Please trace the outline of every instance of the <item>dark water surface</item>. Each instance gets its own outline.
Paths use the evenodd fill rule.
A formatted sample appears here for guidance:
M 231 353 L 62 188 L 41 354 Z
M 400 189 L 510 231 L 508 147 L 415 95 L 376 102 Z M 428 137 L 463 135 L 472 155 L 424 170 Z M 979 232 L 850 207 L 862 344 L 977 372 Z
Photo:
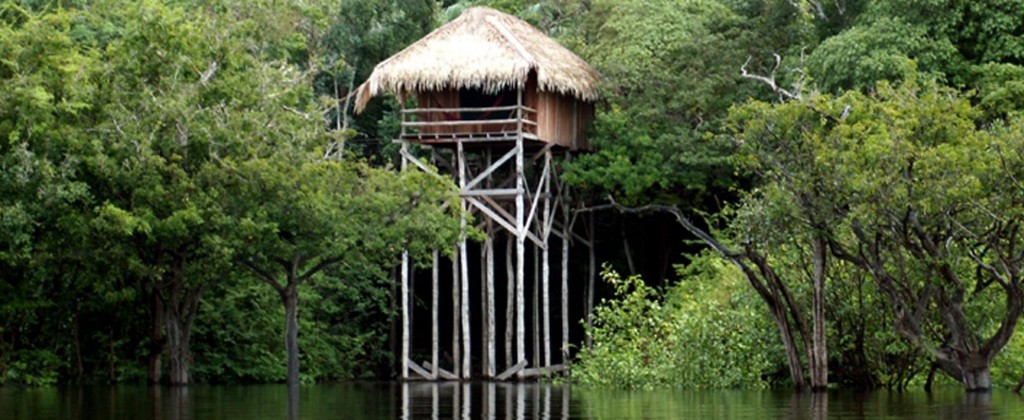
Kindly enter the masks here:
M 377 383 L 303 386 L 289 405 L 289 391 L 282 385 L 240 386 L 195 386 L 184 388 L 133 386 L 45 388 L 0 388 L 0 420 L 39 419 L 368 419 L 383 418 L 466 419 L 487 418 L 598 419 L 751 418 L 822 419 L 827 418 L 1024 419 L 1024 397 L 1002 390 L 978 394 L 967 394 L 958 388 L 942 389 L 931 394 L 918 391 L 899 393 L 880 391 L 868 393 L 832 392 L 825 394 L 798 394 L 787 391 L 682 391 L 626 392 L 602 391 L 564 385 L 484 383 L 457 384 L 453 383 Z

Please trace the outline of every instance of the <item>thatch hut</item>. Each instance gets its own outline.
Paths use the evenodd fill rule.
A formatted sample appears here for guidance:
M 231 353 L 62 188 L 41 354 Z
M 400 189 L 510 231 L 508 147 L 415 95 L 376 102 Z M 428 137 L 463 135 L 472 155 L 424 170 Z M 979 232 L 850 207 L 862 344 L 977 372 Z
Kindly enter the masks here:
M 361 112 L 371 98 L 383 92 L 395 93 L 403 105 L 403 140 L 437 144 L 461 139 L 484 140 L 510 140 L 520 136 L 527 140 L 552 143 L 574 150 L 587 148 L 585 132 L 592 119 L 600 75 L 593 67 L 572 52 L 527 23 L 513 16 L 486 7 L 475 7 L 466 10 L 460 17 L 434 31 L 376 66 L 368 80 L 357 89 L 356 111 Z M 406 109 L 408 99 L 416 99 L 415 108 Z

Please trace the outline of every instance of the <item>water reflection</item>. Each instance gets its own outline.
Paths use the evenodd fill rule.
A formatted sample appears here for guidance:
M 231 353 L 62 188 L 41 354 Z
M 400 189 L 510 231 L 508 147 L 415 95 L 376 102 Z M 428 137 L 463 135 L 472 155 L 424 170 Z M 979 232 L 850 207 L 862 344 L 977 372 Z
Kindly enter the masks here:
M 695 391 L 673 390 L 637 392 L 591 389 L 541 383 L 450 382 L 444 383 L 406 383 L 384 382 L 300 386 L 290 391 L 285 385 L 158 387 L 139 386 L 42 388 L 0 387 L 0 420 L 117 418 L 167 420 L 208 419 L 387 419 L 398 418 L 454 420 L 483 418 L 598 419 L 728 418 L 813 419 L 836 418 L 1024 418 L 1024 396 L 997 389 L 991 393 L 966 393 L 958 387 L 941 388 L 930 394 L 914 390 L 901 393 L 884 391 L 866 392 L 794 393 L 788 390 L 713 390 Z
M 493 382 L 471 383 L 437 382 L 407 382 L 400 385 L 400 394 L 401 418 L 406 419 L 428 418 L 433 419 L 474 419 L 479 418 L 538 419 L 569 419 L 570 415 L 571 396 L 569 387 L 540 383 L 501 383 Z

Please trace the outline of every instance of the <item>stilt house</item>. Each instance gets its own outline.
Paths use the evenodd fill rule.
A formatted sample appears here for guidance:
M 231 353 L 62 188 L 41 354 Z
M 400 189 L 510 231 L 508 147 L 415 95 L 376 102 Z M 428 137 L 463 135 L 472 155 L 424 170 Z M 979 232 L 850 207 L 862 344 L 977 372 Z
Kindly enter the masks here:
M 406 379 L 528 378 L 567 370 L 569 355 L 570 325 L 580 325 L 570 316 L 569 291 L 593 290 L 594 266 L 592 240 L 574 232 L 569 190 L 559 177 L 559 165 L 575 151 L 588 149 L 586 129 L 591 124 L 600 76 L 588 63 L 522 20 L 491 9 L 479 7 L 466 10 L 461 16 L 377 65 L 370 78 L 357 89 L 356 110 L 360 112 L 371 98 L 386 91 L 397 95 L 402 105 L 402 167 L 428 171 L 447 170 L 461 189 L 461 207 L 476 216 L 477 226 L 488 235 L 483 243 L 459 243 L 449 265 L 434 254 L 432 271 L 418 275 L 404 256 L 401 271 L 401 378 Z M 589 270 L 585 281 L 570 282 L 570 242 L 590 247 Z M 433 166 L 424 165 L 408 146 L 419 143 L 423 154 L 429 153 Z M 441 366 L 442 352 L 452 355 L 450 368 Z M 556 322 L 561 324 L 561 339 L 551 340 Z M 498 345 L 497 330 L 504 329 L 504 348 Z M 593 293 L 588 293 L 584 311 L 589 314 Z M 429 319 L 429 335 L 420 327 L 423 318 Z M 439 323 L 450 321 L 451 328 L 439 329 Z M 562 298 L 556 303 L 549 296 L 558 292 Z M 443 340 L 451 344 L 447 351 L 440 348 Z M 561 363 L 553 364 L 553 356 L 561 354 Z M 451 297 L 439 294 L 450 286 Z M 429 275 L 430 283 L 415 281 Z M 428 359 L 425 342 L 430 342 Z M 551 281 L 554 273 L 561 281 Z

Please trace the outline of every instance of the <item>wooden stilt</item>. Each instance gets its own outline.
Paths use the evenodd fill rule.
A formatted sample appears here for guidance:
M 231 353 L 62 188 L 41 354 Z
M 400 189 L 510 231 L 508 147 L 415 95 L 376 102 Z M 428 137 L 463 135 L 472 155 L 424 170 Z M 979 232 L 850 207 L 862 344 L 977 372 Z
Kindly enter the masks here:
M 459 243 L 459 254 L 460 284 L 461 296 L 460 300 L 462 344 L 462 374 L 463 378 L 469 378 L 471 374 L 470 364 L 471 354 L 470 306 L 469 293 L 468 264 L 465 239 Z M 460 140 L 457 144 L 458 175 L 460 187 L 465 187 L 466 167 L 466 161 L 463 147 L 463 143 Z M 461 222 L 463 231 L 467 228 L 467 220 L 465 215 L 467 211 L 467 204 L 464 198 L 461 202 L 462 210 L 464 215 Z
M 594 231 L 595 230 L 593 213 L 588 215 L 589 220 L 588 239 L 590 245 L 588 248 L 589 255 L 588 282 L 586 297 L 586 322 L 588 329 L 592 328 L 592 316 L 594 301 L 594 291 L 596 275 L 596 259 L 595 254 Z M 592 340 L 588 333 L 585 339 L 586 345 L 588 348 L 592 346 Z
M 407 363 L 409 354 L 409 342 L 410 338 L 409 331 L 409 310 L 408 301 L 409 295 L 408 278 L 409 260 L 407 251 L 403 251 L 401 261 L 401 271 L 400 275 L 401 279 L 400 289 L 401 321 L 401 346 L 400 377 L 404 380 L 409 379 L 409 368 Z M 407 159 L 403 157 L 402 162 L 403 171 L 407 165 Z M 402 152 L 407 152 L 407 146 L 404 142 L 401 147 Z
M 496 370 L 495 349 L 495 326 L 494 265 L 494 253 L 495 227 L 493 221 L 488 217 L 487 222 L 487 239 L 484 244 L 483 255 L 483 262 L 484 292 L 483 301 L 485 306 L 484 315 L 484 325 L 485 331 L 484 335 L 485 347 L 484 356 L 485 362 L 484 375 L 488 378 L 493 378 Z M 485 154 L 486 170 L 491 170 L 492 166 L 491 151 L 487 150 Z M 492 183 L 488 179 L 484 186 L 490 187 Z
M 452 370 L 457 377 L 462 377 L 461 368 L 460 317 L 461 312 L 460 299 L 461 291 L 459 274 L 460 272 L 458 260 L 458 249 L 457 247 L 451 260 L 453 285 L 452 290 L 452 312 L 453 316 L 452 335 L 452 352 L 453 366 Z
M 486 283 L 486 296 L 485 300 L 486 308 L 486 317 L 485 324 L 488 326 L 486 330 L 486 376 L 491 379 L 494 375 L 496 370 L 495 355 L 495 323 L 494 302 L 495 298 L 494 293 L 494 251 L 493 228 L 485 244 L 485 259 L 486 271 L 485 275 Z
M 431 347 L 432 379 L 436 380 L 438 377 L 439 338 L 438 302 L 439 300 L 439 253 L 435 250 L 432 254 L 432 281 L 431 304 L 432 342 Z
M 525 304 L 524 300 L 525 252 L 526 227 L 524 221 L 524 206 L 525 181 L 524 160 L 524 148 L 522 130 L 522 87 L 517 92 L 517 114 L 518 126 L 516 144 L 516 195 L 515 199 L 516 233 L 516 323 L 517 359 L 521 362 L 526 360 L 525 353 Z
M 550 148 L 546 153 L 544 169 L 547 174 L 545 178 L 543 199 L 542 222 L 541 224 L 543 229 L 542 236 L 544 244 L 541 250 L 541 300 L 542 322 L 542 340 L 543 366 L 551 366 L 550 343 L 550 309 L 549 286 L 550 278 L 549 255 L 549 248 L 551 208 L 551 160 Z
M 513 353 L 515 308 L 515 274 L 513 254 L 514 236 L 508 235 L 506 243 L 506 286 L 505 349 L 505 368 L 511 368 L 517 361 Z
M 539 288 L 540 273 L 539 272 L 539 251 L 538 247 L 532 247 L 533 253 L 532 294 L 531 316 L 532 354 L 532 366 L 539 366 L 541 361 L 540 343 Z
M 480 275 L 481 283 L 479 300 L 481 303 L 480 321 L 481 341 L 481 376 L 488 377 L 487 372 L 487 368 L 490 362 L 488 358 L 487 350 L 490 324 L 487 319 L 488 304 L 487 299 L 488 294 L 487 259 L 487 251 L 488 243 L 492 241 L 492 237 L 493 233 L 490 228 L 491 223 L 489 219 L 484 222 L 484 231 L 487 236 L 480 248 Z
M 561 364 L 567 364 L 569 360 L 569 350 L 568 289 L 568 283 L 569 243 L 570 233 L 569 229 L 570 217 L 568 210 L 568 204 L 569 200 L 567 186 L 563 185 L 559 192 L 559 199 L 562 217 L 562 221 L 561 226 L 562 230 L 561 245 L 562 243 L 561 274 L 561 286 L 560 290 L 561 296 L 561 325 L 562 339 L 560 347 L 561 359 Z M 570 156 L 567 151 L 565 158 L 567 162 Z
M 400 301 L 401 309 L 402 338 L 401 339 L 401 360 L 400 375 L 403 380 L 409 379 L 409 368 L 408 363 L 410 334 L 409 333 L 409 308 L 408 304 L 409 298 L 408 275 L 409 262 L 407 252 L 403 252 L 402 256 L 400 277 L 401 281 L 400 291 L 401 297 Z

